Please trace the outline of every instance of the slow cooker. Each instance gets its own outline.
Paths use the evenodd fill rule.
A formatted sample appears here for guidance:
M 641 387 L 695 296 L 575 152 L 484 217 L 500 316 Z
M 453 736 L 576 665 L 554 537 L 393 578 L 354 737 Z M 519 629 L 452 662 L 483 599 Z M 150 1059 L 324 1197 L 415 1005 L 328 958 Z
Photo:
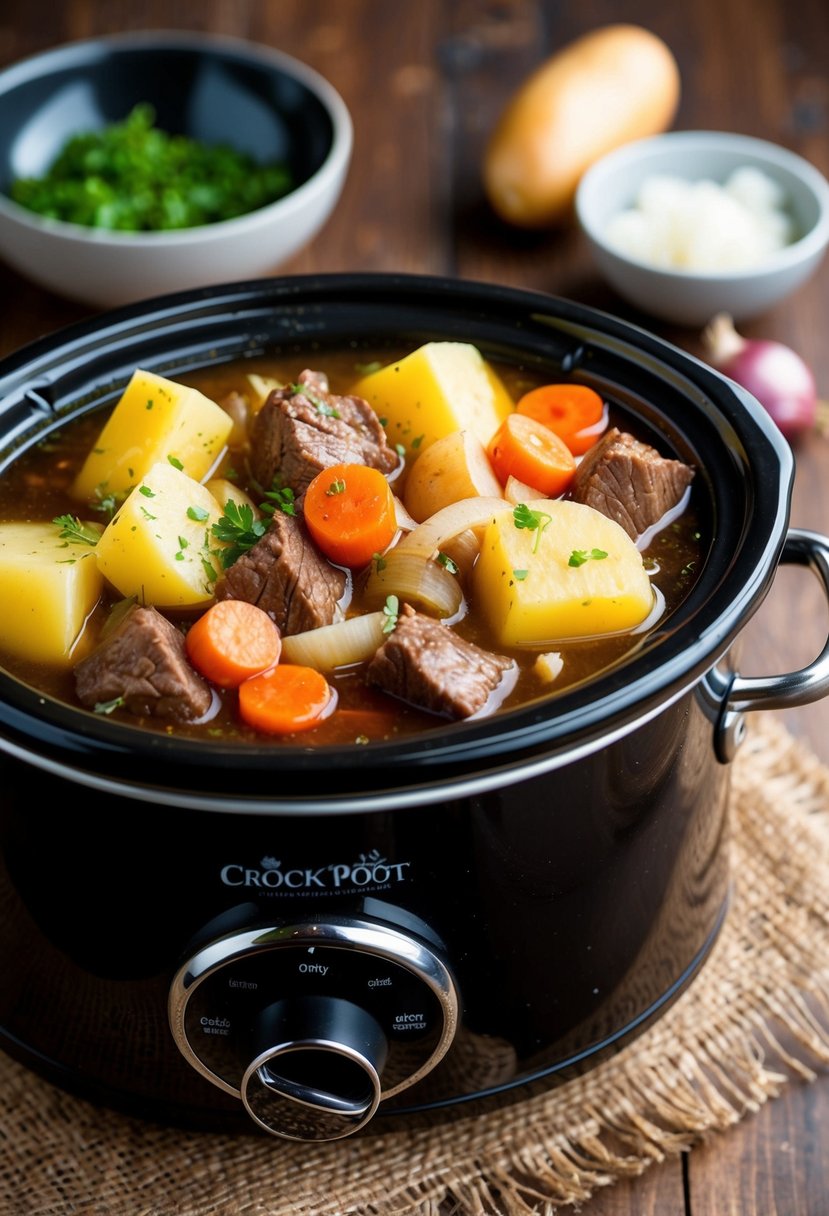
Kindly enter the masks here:
M 590 681 L 518 709 L 364 748 L 244 747 L 147 732 L 72 708 L 0 672 L 2 1042 L 7 1051 L 56 1084 L 114 1107 L 193 1127 L 261 1130 L 299 1140 L 332 1140 L 403 1118 L 436 1118 L 557 1082 L 614 1051 L 669 1006 L 702 966 L 727 912 L 729 767 L 751 709 L 807 703 L 829 689 L 829 647 L 804 671 L 751 679 L 738 675 L 736 641 L 783 562 L 810 566 L 829 595 L 829 539 L 787 527 L 794 463 L 788 446 L 757 402 L 692 357 L 622 320 L 561 299 L 479 283 L 400 275 L 330 275 L 239 283 L 161 298 L 97 317 L 34 343 L 0 364 L 0 468 L 81 413 L 113 404 L 137 365 L 171 377 L 254 354 L 311 355 L 348 344 L 355 350 L 446 339 L 475 343 L 485 355 L 550 377 L 575 373 L 698 469 L 694 491 L 710 542 L 699 577 L 684 602 L 629 657 Z

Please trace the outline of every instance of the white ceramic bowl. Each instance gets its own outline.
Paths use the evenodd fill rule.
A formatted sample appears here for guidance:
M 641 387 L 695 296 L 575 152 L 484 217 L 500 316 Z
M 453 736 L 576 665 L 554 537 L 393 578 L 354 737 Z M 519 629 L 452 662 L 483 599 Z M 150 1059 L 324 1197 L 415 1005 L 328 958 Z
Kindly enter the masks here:
M 156 31 L 79 41 L 25 59 L 0 72 L 0 257 L 22 274 L 57 293 L 103 308 L 174 291 L 269 274 L 310 240 L 329 217 L 344 184 L 352 150 L 352 123 L 344 102 L 332 86 L 315 71 L 276 50 L 237 39 L 174 31 Z M 120 120 L 140 101 L 154 105 L 158 127 L 210 143 L 227 143 L 261 161 L 287 161 L 296 185 L 281 199 L 237 218 L 185 229 L 160 232 L 111 232 L 44 218 L 12 201 L 7 193 L 14 178 L 42 174 L 70 135 Z
M 756 316 L 788 296 L 816 271 L 829 243 L 829 183 L 813 165 L 790 151 L 769 142 L 733 133 L 710 131 L 676 131 L 627 144 L 600 159 L 583 176 L 576 195 L 576 215 L 600 272 L 621 297 L 653 316 L 684 325 L 703 325 L 719 312 L 728 312 L 737 322 Z M 695 181 L 708 178 L 722 184 L 733 170 L 743 165 L 759 169 L 783 188 L 786 209 L 794 220 L 796 237 L 790 244 L 765 256 L 761 263 L 751 268 L 707 272 L 658 268 L 624 254 L 609 244 L 605 234 L 612 216 L 634 205 L 642 181 L 654 175 L 669 175 Z

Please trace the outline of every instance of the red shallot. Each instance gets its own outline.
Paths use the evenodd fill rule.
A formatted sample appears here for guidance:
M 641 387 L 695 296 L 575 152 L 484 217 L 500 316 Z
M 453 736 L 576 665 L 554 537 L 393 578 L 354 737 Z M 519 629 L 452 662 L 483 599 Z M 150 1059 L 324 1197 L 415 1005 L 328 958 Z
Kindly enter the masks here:
M 791 442 L 800 435 L 815 428 L 818 414 L 818 395 L 813 374 L 801 357 L 789 347 L 777 341 L 765 339 L 746 339 L 737 332 L 729 315 L 723 313 L 715 316 L 706 328 L 702 336 L 708 360 L 715 368 L 743 387 L 761 403 L 786 438 Z

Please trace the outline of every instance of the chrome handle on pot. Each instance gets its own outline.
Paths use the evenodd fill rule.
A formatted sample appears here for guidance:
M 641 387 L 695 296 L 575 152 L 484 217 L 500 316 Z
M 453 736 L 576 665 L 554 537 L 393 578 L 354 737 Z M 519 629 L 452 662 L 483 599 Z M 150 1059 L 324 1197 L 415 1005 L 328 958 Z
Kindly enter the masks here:
M 745 713 L 760 709 L 786 708 L 811 703 L 829 693 L 829 636 L 827 642 L 815 660 L 803 668 L 783 675 L 760 677 L 745 677 L 735 674 L 727 689 L 721 713 L 715 731 L 715 748 L 719 759 L 726 763 L 732 760 L 745 735 Z M 815 532 L 793 528 L 788 531 L 779 563 L 808 565 L 818 577 L 829 602 L 829 539 Z

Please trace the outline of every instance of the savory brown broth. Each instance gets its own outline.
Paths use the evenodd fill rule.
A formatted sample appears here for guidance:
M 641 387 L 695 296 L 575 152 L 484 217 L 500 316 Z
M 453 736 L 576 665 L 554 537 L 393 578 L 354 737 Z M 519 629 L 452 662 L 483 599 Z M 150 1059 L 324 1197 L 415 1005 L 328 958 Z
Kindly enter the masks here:
M 446 719 L 417 709 L 377 689 L 366 687 L 360 667 L 337 671 L 328 678 L 338 695 L 337 710 L 313 730 L 286 737 L 264 736 L 244 726 L 237 717 L 235 692 L 216 692 L 219 707 L 208 722 L 175 724 L 118 712 L 119 720 L 157 730 L 197 737 L 294 744 L 365 743 L 427 729 L 446 730 Z M 66 512 L 94 519 L 68 491 L 100 431 L 102 420 L 99 413 L 72 422 L 39 446 L 19 457 L 0 482 L 0 520 L 48 521 Z M 564 659 L 561 675 L 546 685 L 533 668 L 539 649 L 508 650 L 493 640 L 487 626 L 470 602 L 468 614 L 454 626 L 458 634 L 484 648 L 514 657 L 521 668 L 516 685 L 502 706 L 508 708 L 554 694 L 590 678 L 616 664 L 642 644 L 643 633 L 631 633 L 554 645 Z M 219 403 L 233 390 L 244 391 L 245 377 L 253 373 L 292 383 L 306 365 L 326 372 L 333 392 L 346 394 L 370 361 L 390 362 L 397 352 L 361 352 L 358 363 L 354 351 L 316 353 L 283 358 L 255 358 L 175 378 L 196 388 Z M 692 500 L 681 516 L 656 534 L 643 556 L 669 615 L 688 593 L 700 568 L 701 538 Z M 72 669 L 30 663 L 6 653 L 3 664 L 17 678 L 71 704 L 77 704 Z M 93 612 L 75 651 L 80 658 L 94 647 L 118 594 L 108 591 Z M 516 368 L 497 366 L 497 371 L 515 400 L 538 383 Z M 246 484 L 244 451 L 229 449 L 216 473 Z M 360 575 L 355 576 L 348 616 L 362 611 Z M 611 403 L 611 422 L 635 433 L 635 426 Z M 165 611 L 165 615 L 185 629 L 195 613 Z M 392 484 L 395 494 L 403 493 L 406 467 Z M 107 523 L 109 515 L 99 514 L 100 523 Z

